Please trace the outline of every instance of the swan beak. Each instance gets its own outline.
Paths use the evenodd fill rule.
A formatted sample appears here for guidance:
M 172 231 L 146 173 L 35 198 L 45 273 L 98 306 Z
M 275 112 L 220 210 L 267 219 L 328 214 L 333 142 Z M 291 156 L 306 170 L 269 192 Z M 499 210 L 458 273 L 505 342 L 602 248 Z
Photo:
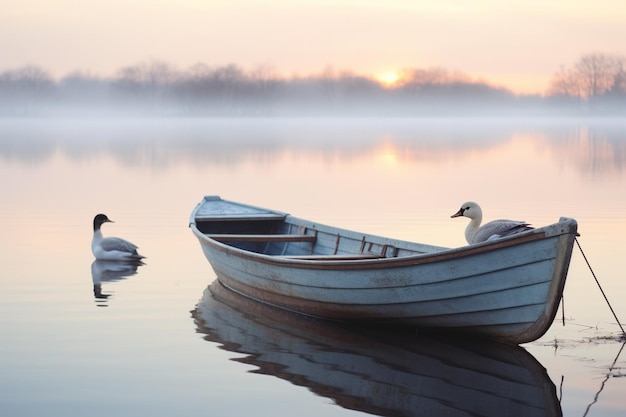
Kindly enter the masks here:
M 451 218 L 459 217 L 463 216 L 464 210 L 461 208 L 459 211 L 452 215 L 451 214 Z

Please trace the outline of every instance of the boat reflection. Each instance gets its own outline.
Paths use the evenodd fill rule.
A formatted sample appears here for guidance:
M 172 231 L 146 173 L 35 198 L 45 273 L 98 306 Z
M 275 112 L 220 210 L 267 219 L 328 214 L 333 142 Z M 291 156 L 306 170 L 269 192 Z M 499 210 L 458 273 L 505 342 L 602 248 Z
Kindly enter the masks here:
M 485 340 L 460 339 L 368 328 L 356 328 L 318 320 L 277 309 L 246 298 L 224 287 L 216 280 L 209 286 L 192 314 L 199 333 L 206 334 L 205 339 L 220 344 L 222 349 L 248 355 L 234 360 L 259 367 L 253 372 L 276 376 L 297 385 L 306 387 L 316 394 L 333 399 L 335 403 L 345 408 L 383 416 L 464 415 L 499 416 L 562 416 L 555 387 L 541 364 L 523 348 Z
M 102 282 L 113 282 L 125 279 L 133 275 L 137 274 L 137 268 L 144 264 L 139 261 L 111 261 L 95 260 L 91 265 L 91 273 L 93 284 L 93 293 L 97 305 L 103 307 L 107 306 L 107 300 L 114 294 L 102 292 Z

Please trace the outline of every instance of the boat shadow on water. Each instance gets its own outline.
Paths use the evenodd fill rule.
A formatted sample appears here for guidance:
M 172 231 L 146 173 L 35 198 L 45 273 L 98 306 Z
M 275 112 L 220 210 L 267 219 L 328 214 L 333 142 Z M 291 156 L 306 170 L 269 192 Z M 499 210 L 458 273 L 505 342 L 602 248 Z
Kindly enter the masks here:
M 218 343 L 222 349 L 247 355 L 233 360 L 259 367 L 252 372 L 274 376 L 307 388 L 318 395 L 330 398 L 338 405 L 344 408 L 383 416 L 462 415 L 499 416 L 562 416 L 555 386 L 542 365 L 522 347 L 481 339 L 416 333 L 405 331 L 349 326 L 317 319 L 286 311 L 246 298 L 225 287 L 216 279 L 205 291 L 202 298 L 192 313 L 197 329 L 209 341 Z

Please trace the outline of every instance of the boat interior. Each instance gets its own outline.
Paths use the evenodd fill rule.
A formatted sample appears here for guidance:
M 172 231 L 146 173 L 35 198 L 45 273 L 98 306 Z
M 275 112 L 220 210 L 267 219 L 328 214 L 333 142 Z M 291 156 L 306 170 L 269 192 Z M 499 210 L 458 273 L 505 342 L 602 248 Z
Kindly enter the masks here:
M 389 239 L 321 225 L 312 222 L 281 214 L 272 215 L 266 214 L 262 216 L 238 217 L 234 219 L 226 219 L 222 216 L 214 216 L 196 217 L 196 228 L 209 238 L 227 245 L 244 250 L 267 255 L 298 259 L 319 260 L 347 260 L 393 258 L 434 252 L 444 249 L 437 247 Z

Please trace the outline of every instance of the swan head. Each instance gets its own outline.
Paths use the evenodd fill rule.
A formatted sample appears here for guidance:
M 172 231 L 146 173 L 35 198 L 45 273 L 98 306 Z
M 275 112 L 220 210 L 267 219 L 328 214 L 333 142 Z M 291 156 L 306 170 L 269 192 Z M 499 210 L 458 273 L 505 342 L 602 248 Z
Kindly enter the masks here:
M 451 216 L 451 218 L 459 217 L 463 216 L 472 219 L 482 219 L 482 211 L 479 205 L 474 202 L 470 201 L 462 204 L 460 209 L 456 213 Z
M 109 222 L 113 223 L 113 221 L 108 218 L 105 214 L 97 214 L 94 218 L 93 223 L 93 227 L 94 231 L 99 230 L 102 224 Z

